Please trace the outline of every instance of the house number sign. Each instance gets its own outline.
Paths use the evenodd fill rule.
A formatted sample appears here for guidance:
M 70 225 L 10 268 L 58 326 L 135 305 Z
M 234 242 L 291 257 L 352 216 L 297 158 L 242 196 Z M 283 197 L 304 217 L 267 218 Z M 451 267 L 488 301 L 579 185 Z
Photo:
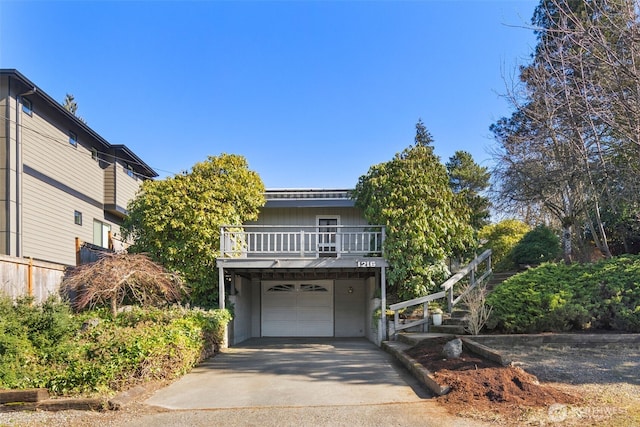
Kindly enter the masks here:
M 360 268 L 376 267 L 376 261 L 357 261 L 357 267 Z

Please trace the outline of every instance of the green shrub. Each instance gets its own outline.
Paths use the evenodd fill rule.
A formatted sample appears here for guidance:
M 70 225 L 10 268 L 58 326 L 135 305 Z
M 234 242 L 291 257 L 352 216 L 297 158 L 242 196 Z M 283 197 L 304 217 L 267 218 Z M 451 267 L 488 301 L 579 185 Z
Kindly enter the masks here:
M 531 228 L 522 221 L 511 219 L 507 219 L 494 224 L 487 225 L 480 230 L 479 235 L 479 239 L 483 242 L 483 247 L 492 250 L 492 262 L 494 266 L 494 271 L 509 271 L 515 268 L 512 261 L 508 256 L 513 248 Z
M 540 225 L 526 234 L 514 247 L 510 253 L 510 257 L 516 266 L 525 265 L 538 265 L 545 262 L 555 261 L 561 253 L 560 241 L 551 229 L 543 225 Z
M 626 256 L 591 264 L 578 264 L 568 265 L 547 263 L 507 279 L 487 297 L 487 303 L 493 306 L 493 313 L 487 324 L 488 328 L 510 333 L 525 333 L 593 329 L 609 329 L 632 332 L 640 332 L 640 256 Z
M 76 315 L 72 314 L 67 304 L 51 300 L 40 306 L 34 306 L 24 299 L 15 304 L 7 298 L 0 298 L 0 388 L 16 388 L 47 387 L 51 393 L 61 395 L 103 392 L 123 389 L 137 383 L 155 379 L 174 378 L 188 371 L 199 361 L 213 352 L 214 348 L 222 342 L 224 329 L 231 317 L 227 310 L 145 309 L 134 307 L 113 319 L 108 309 L 91 311 Z M 93 326 L 87 326 L 90 320 L 94 320 Z

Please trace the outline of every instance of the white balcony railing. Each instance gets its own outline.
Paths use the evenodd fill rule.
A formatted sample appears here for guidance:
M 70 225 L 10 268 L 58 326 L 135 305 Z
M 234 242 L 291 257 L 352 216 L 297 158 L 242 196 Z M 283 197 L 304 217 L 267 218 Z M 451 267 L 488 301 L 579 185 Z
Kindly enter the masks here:
M 344 226 L 340 225 L 318 226 L 284 226 L 247 225 L 243 226 L 221 226 L 221 257 L 269 258 L 282 257 L 299 258 L 361 256 L 381 257 L 384 238 L 384 226 Z

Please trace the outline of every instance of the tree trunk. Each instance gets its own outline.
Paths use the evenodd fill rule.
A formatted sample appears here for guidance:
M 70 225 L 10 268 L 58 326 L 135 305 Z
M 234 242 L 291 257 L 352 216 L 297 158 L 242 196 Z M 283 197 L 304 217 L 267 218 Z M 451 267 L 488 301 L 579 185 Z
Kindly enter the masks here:
M 115 319 L 117 315 L 117 300 L 115 294 L 111 299 L 111 305 L 112 317 Z
M 562 232 L 562 237 L 563 257 L 565 264 L 571 264 L 573 259 L 572 248 L 572 243 L 571 239 L 572 235 L 572 225 L 568 224 L 563 225 Z

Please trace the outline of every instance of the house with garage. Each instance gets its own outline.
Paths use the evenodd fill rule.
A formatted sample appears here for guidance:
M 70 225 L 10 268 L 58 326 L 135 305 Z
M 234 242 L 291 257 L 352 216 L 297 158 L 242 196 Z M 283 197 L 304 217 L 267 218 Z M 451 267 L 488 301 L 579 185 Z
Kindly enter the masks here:
M 227 300 L 232 306 L 234 318 L 229 327 L 228 345 L 233 345 L 253 337 L 365 337 L 378 344 L 383 336 L 379 308 L 385 306 L 386 293 L 385 280 L 387 263 L 381 255 L 386 232 L 383 226 L 368 224 L 347 189 L 309 189 L 303 190 L 285 189 L 281 190 L 266 190 L 266 203 L 255 222 L 222 226 L 220 255 L 218 259 L 220 302 L 222 307 Z
M 0 254 L 12 258 L 26 258 L 64 265 L 76 265 L 76 239 L 101 247 L 123 248 L 124 243 L 117 239 L 120 233 L 119 227 L 127 212 L 126 207 L 143 181 L 156 177 L 157 173 L 126 146 L 111 144 L 18 71 L 14 69 L 0 69 Z

